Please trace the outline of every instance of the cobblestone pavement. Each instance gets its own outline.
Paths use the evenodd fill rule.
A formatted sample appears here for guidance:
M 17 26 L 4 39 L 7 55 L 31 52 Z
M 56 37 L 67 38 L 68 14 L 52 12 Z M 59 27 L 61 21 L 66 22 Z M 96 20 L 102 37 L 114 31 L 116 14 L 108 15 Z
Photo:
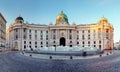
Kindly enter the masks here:
M 46 59 L 50 59 L 50 56 L 52 56 L 52 59 L 57 60 L 69 60 L 71 57 L 72 55 L 72 59 L 75 59 L 73 60 L 78 59 L 88 59 L 99 58 L 100 56 L 100 54 L 88 56 L 83 56 L 85 57 L 81 56 L 76 55 L 78 56 L 73 55 L 69 54 L 71 55 L 56 55 L 52 54 L 54 55 L 50 54 L 51 55 L 47 54 L 43 53 L 45 54 L 41 53 L 37 54 L 39 53 L 25 53 L 24 51 L 24 56 L 30 56 L 30 55 L 34 58 Z M 114 53 L 111 51 L 105 51 L 102 55 L 101 57 L 108 56 L 108 55 L 112 55 Z M 21 55 L 23 55 L 22 52 Z
M 99 58 L 101 57 L 97 58 L 83 59 L 76 59 L 62 60 L 46 59 L 33 58 L 29 56 L 24 56 L 19 54 L 21 53 L 17 52 L 5 52 L 0 53 L 0 72 L 120 72 L 120 55 L 119 51 L 115 51 L 114 54 L 106 56 Z

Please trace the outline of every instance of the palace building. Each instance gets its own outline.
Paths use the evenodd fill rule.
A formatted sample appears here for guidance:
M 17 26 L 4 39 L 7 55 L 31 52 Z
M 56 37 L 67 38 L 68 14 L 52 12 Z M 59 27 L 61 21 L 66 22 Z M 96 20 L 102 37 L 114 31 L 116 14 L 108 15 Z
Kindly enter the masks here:
M 96 47 L 100 49 L 112 49 L 113 47 L 113 31 L 114 31 L 113 27 L 108 21 L 105 17 L 102 17 L 98 22 L 91 24 L 78 24 L 72 23 L 74 24 L 69 24 L 69 21 L 67 16 L 62 10 L 58 15 L 56 19 L 56 23 L 54 24 L 50 23 L 49 25 L 39 24 L 33 24 L 25 23 L 23 18 L 19 16 L 19 17 L 16 18 L 13 24 L 11 24 L 7 30 L 7 44 L 9 48 L 11 48 L 18 47 L 19 49 L 34 48 L 46 47 L 55 46 L 53 47 L 60 46 L 70 46 L 68 47 L 77 46 L 83 47 L 87 46 L 91 46 Z
M 6 42 L 6 24 L 7 22 L 2 14 L 0 12 L 0 49 L 3 48 L 5 48 Z

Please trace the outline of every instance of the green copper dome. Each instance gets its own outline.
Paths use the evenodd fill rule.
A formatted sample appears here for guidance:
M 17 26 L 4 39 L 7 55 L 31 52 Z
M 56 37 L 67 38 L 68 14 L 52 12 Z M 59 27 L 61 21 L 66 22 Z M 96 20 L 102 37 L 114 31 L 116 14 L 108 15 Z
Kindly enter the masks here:
M 66 14 L 62 13 L 64 12 L 62 10 L 60 14 L 59 13 L 56 19 L 56 24 L 60 23 L 61 19 L 64 19 L 68 24 L 68 19 Z
M 100 20 L 99 22 L 101 23 L 106 22 L 108 22 L 107 18 L 106 18 L 103 16 Z

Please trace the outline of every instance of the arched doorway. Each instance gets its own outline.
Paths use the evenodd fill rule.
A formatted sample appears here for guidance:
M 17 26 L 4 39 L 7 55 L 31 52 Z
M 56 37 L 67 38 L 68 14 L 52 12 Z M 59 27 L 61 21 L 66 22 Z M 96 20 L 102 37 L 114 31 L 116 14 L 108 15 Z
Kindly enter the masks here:
M 60 40 L 60 46 L 63 45 L 61 46 L 65 46 L 66 41 L 64 37 L 61 37 Z

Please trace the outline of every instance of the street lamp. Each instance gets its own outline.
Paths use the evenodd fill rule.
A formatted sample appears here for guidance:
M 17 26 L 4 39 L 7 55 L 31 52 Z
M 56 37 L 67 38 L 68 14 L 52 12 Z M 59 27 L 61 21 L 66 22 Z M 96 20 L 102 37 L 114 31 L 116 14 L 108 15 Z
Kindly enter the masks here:
M 21 26 L 21 46 L 20 51 L 22 51 L 22 23 Z
M 104 22 L 103 25 L 103 33 L 102 31 L 103 35 L 102 33 L 103 41 L 103 50 L 104 48 Z

